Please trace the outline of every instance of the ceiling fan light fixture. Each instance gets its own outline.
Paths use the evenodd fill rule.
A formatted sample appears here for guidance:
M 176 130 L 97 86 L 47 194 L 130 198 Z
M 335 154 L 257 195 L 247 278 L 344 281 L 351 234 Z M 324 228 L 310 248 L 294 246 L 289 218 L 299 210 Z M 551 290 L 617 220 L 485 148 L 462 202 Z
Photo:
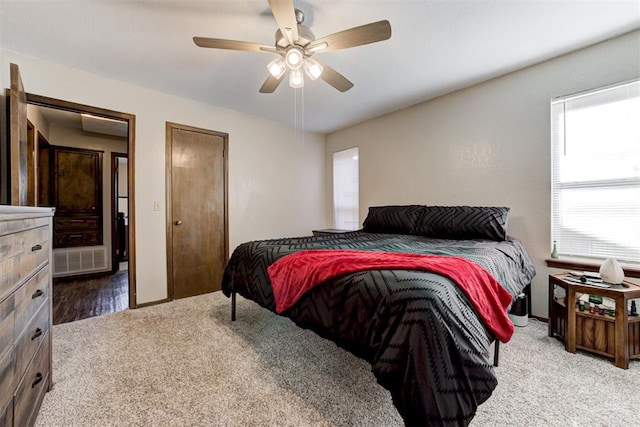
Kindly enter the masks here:
M 303 67 L 306 73 L 313 82 L 321 75 L 324 70 L 323 66 L 315 60 L 311 58 L 307 58 L 304 62 Z
M 285 61 L 282 57 L 278 57 L 272 61 L 266 66 L 269 72 L 274 78 L 279 79 L 283 76 L 287 68 Z
M 304 60 L 304 54 L 301 48 L 297 47 L 298 46 L 293 46 L 288 49 L 285 55 L 285 61 L 290 70 L 296 70 L 300 68 L 303 64 Z
M 300 69 L 291 69 L 289 75 L 289 86 L 292 88 L 302 88 L 304 85 L 304 80 L 303 75 Z
M 382 20 L 336 32 L 317 39 L 309 27 L 304 24 L 304 14 L 294 7 L 294 0 L 267 0 L 278 28 L 275 32 L 275 44 L 271 46 L 245 41 L 194 36 L 193 41 L 197 47 L 277 54 L 281 57 L 270 62 L 267 67 L 270 74 L 259 89 L 259 93 L 273 93 L 289 71 L 290 87 L 304 87 L 304 74 L 308 74 L 308 79 L 315 80 L 319 77 L 338 91 L 345 92 L 354 87 L 353 83 L 328 65 L 324 65 L 315 61 L 311 61 L 310 57 L 321 51 L 327 52 L 360 46 L 387 40 L 391 37 L 391 26 L 388 20 Z

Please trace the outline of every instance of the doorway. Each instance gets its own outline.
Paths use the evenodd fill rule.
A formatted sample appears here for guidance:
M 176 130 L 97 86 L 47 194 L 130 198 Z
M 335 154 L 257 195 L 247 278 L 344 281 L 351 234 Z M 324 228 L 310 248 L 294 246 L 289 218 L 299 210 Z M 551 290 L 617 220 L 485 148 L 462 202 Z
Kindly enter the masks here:
M 182 298 L 220 290 L 223 271 L 228 257 L 228 205 L 227 201 L 228 187 L 227 168 L 228 134 L 172 123 L 166 124 L 167 213 L 167 247 L 168 293 L 169 299 Z
M 89 153 L 117 153 L 119 159 L 124 160 L 115 179 L 108 161 L 112 160 L 109 154 L 104 156 L 104 167 L 99 167 L 102 181 L 111 190 L 105 193 L 103 207 L 97 221 L 105 235 L 96 241 L 90 241 L 54 248 L 53 259 L 53 323 L 58 324 L 136 307 L 135 256 L 135 222 L 133 216 L 134 198 L 134 140 L 135 116 L 114 111 L 31 94 L 27 94 L 28 110 L 36 116 L 33 120 L 34 124 L 56 122 L 55 131 L 48 132 L 47 138 L 37 129 L 37 145 L 36 199 L 39 206 L 54 206 L 55 195 L 45 180 L 55 181 L 57 152 L 73 150 Z M 126 257 L 123 264 L 112 256 L 119 247 L 113 246 L 114 232 L 126 242 L 126 251 L 117 255 Z M 119 210 L 126 204 L 126 228 L 113 230 L 118 217 L 115 209 Z M 113 182 L 116 178 L 120 184 L 119 196 L 120 204 L 116 205 L 112 202 L 114 193 Z M 77 135 L 77 138 L 61 138 L 65 135 Z M 72 236 L 80 236 L 82 232 L 73 231 Z M 54 222 L 54 237 L 56 228 Z
M 103 205 L 111 206 L 110 200 L 102 197 L 102 181 L 111 182 L 102 175 L 102 149 L 76 147 L 78 138 L 98 134 L 107 135 L 105 128 L 125 130 L 119 137 L 120 151 L 128 154 L 127 174 L 132 178 L 128 180 L 129 214 L 128 241 L 128 269 L 125 275 L 125 301 L 123 307 L 136 308 L 134 190 L 134 147 L 135 119 L 134 115 L 27 93 L 24 89 L 18 65 L 11 63 L 10 68 L 11 88 L 1 110 L 7 113 L 8 121 L 0 120 L 0 126 L 10 137 L 0 139 L 0 199 L 3 203 L 22 206 L 54 206 L 58 208 L 53 219 L 53 256 L 51 272 L 54 280 L 53 295 L 53 315 L 55 320 L 56 304 L 64 310 L 70 306 L 65 298 L 56 298 L 56 274 L 83 279 L 86 271 L 92 270 L 94 274 L 86 274 L 92 277 L 110 273 L 110 259 L 105 248 L 110 242 L 102 235 L 111 231 Z M 40 108 L 81 124 L 74 129 L 75 135 L 54 132 L 54 140 L 48 141 L 52 136 L 47 120 L 39 112 Z M 92 310 L 88 317 L 106 313 Z M 82 290 L 77 294 L 84 298 L 88 294 Z M 29 108 L 33 112 L 29 120 Z M 84 118 L 88 120 L 85 128 Z
M 128 196 L 128 155 L 124 153 L 111 152 L 111 194 L 112 206 L 111 215 L 112 237 L 112 273 L 121 270 L 126 270 L 128 266 L 128 221 L 129 217 Z

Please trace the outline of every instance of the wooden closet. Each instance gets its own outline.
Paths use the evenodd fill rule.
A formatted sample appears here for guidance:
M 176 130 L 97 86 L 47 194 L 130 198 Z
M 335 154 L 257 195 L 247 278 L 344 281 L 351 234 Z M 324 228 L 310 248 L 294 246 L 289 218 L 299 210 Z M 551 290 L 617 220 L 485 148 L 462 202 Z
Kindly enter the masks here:
M 103 152 L 99 151 L 69 147 L 51 146 L 49 154 L 52 163 L 51 167 L 52 171 L 51 189 L 52 203 L 55 207 L 53 248 L 58 248 L 99 245 L 103 245 L 102 167 Z

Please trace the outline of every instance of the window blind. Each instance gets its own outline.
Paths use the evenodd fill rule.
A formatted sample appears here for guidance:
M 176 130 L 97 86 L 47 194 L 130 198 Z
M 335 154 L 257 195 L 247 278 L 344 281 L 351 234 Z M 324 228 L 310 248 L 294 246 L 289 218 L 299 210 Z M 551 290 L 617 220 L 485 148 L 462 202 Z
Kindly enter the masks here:
M 611 257 L 627 262 L 640 263 L 640 81 L 633 81 L 615 86 L 556 99 L 551 102 L 552 147 L 551 196 L 551 239 L 555 241 L 560 255 L 601 259 Z
M 358 146 L 333 153 L 333 185 L 334 207 L 334 217 L 335 227 L 339 229 L 354 230 L 359 229 L 359 171 Z

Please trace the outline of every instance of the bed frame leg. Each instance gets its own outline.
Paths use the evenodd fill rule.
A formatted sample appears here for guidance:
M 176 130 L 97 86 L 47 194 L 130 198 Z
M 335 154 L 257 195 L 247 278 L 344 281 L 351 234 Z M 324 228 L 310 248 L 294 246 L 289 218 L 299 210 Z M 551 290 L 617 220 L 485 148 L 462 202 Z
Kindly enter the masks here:
M 232 292 L 231 297 L 232 302 L 231 300 L 232 305 L 231 310 L 231 320 L 234 321 L 236 320 L 236 293 L 234 292 Z
M 499 352 L 500 344 L 499 340 L 496 339 L 494 343 L 494 361 L 493 363 L 494 367 L 498 367 L 499 365 Z

